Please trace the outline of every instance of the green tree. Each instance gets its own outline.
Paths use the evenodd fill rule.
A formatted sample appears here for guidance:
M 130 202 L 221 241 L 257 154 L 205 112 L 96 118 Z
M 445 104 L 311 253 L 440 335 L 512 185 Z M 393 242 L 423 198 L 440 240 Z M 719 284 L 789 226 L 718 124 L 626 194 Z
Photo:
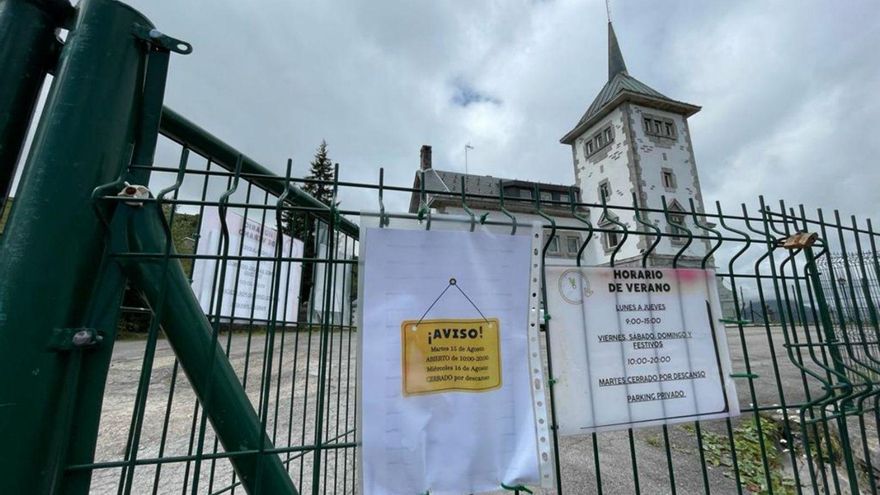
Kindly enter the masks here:
M 334 166 L 328 155 L 328 145 L 323 139 L 316 151 L 313 159 L 310 164 L 310 173 L 304 178 L 308 180 L 303 186 L 303 190 L 322 203 L 329 206 L 333 200 L 333 190 Z M 285 232 L 303 241 L 304 245 L 304 258 L 308 259 L 317 257 L 317 223 L 314 216 L 305 211 L 287 210 L 283 212 Z M 302 272 L 302 282 L 300 286 L 300 295 L 299 322 L 306 322 L 308 317 L 308 308 L 313 287 L 316 263 L 312 262 L 304 262 Z
M 310 164 L 310 175 L 305 179 L 313 180 L 322 182 L 310 182 L 305 184 L 303 188 L 305 191 L 323 203 L 329 205 L 332 200 L 334 172 L 334 167 L 328 155 L 326 141 L 323 139 L 316 151 L 314 158 Z
M 328 155 L 328 145 L 323 139 L 316 151 L 313 159 L 310 164 L 309 175 L 303 177 L 308 181 L 316 182 L 307 182 L 301 187 L 304 191 L 325 205 L 331 205 L 333 190 L 334 166 Z M 314 234 L 315 225 L 312 217 L 304 212 L 285 210 L 282 215 L 285 233 L 301 240 L 308 246 L 308 242 Z

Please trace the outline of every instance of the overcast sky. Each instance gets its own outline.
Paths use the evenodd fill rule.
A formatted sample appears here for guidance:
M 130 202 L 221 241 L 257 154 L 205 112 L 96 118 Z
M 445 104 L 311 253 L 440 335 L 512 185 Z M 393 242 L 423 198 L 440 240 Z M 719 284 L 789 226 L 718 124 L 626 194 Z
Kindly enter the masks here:
M 604 0 L 500 1 L 393 1 L 209 0 L 129 0 L 164 32 L 192 43 L 195 52 L 188 56 L 173 56 L 165 103 L 281 174 L 287 157 L 294 158 L 294 175 L 303 175 L 318 143 L 326 138 L 332 159 L 340 163 L 342 180 L 376 182 L 379 166 L 384 166 L 389 184 L 411 185 L 422 143 L 433 145 L 435 168 L 464 171 L 464 143 L 476 148 L 469 153 L 470 173 L 570 184 L 574 181 L 570 149 L 557 140 L 574 125 L 607 79 L 607 38 Z M 880 1 L 680 1 L 617 0 L 612 4 L 615 27 L 630 74 L 672 98 L 703 106 L 689 121 L 706 202 L 717 200 L 732 206 L 764 196 L 873 217 L 880 210 L 878 157 L 880 148 Z M 375 208 L 375 197 L 350 193 L 341 198 L 346 208 Z M 402 196 L 391 207 L 406 209 Z

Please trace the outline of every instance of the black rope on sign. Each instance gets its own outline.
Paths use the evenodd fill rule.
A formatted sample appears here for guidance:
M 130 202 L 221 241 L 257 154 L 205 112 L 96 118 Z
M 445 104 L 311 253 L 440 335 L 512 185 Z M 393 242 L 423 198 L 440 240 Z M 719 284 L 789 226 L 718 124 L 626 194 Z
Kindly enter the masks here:
M 423 314 L 415 325 L 420 324 L 430 311 L 449 289 L 451 287 L 455 287 L 467 300 L 487 323 L 489 323 L 489 321 L 482 312 L 466 293 L 458 286 L 456 278 L 450 278 L 448 284 Z

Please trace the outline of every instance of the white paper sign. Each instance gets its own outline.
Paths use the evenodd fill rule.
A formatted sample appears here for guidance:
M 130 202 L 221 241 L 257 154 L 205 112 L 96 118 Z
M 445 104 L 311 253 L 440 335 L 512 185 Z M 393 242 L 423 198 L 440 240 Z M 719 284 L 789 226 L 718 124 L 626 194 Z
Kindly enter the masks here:
M 277 230 L 268 224 L 262 225 L 257 221 L 229 211 L 225 217 L 229 234 L 229 259 L 226 263 L 225 281 L 221 283 L 224 293 L 222 310 L 220 316 L 238 321 L 267 321 L 271 315 L 273 300 Z M 281 261 L 277 319 L 287 324 L 295 323 L 297 319 L 302 262 Z M 206 314 L 213 314 L 217 304 L 216 299 L 221 286 L 220 275 L 221 266 L 216 259 L 196 259 L 193 269 L 193 291 Z M 200 238 L 197 255 L 220 255 L 221 222 L 216 208 L 205 208 L 201 221 Z M 283 234 L 282 258 L 301 258 L 303 253 L 303 242 Z M 260 257 L 261 259 L 240 260 L 235 257 Z
M 721 314 L 714 271 L 691 269 L 626 268 L 553 266 L 546 268 L 551 350 L 557 381 L 554 388 L 558 423 L 563 435 L 733 416 L 739 415 L 724 327 L 719 321 Z
M 553 481 L 552 458 L 537 337 L 538 291 L 537 259 L 532 254 L 540 245 L 540 231 L 520 228 L 520 234 L 443 230 L 443 223 L 435 217 L 430 232 L 420 226 L 412 230 L 361 227 L 361 265 L 362 331 L 360 427 L 363 493 L 368 495 L 413 494 L 456 495 L 501 489 L 501 485 L 549 485 Z

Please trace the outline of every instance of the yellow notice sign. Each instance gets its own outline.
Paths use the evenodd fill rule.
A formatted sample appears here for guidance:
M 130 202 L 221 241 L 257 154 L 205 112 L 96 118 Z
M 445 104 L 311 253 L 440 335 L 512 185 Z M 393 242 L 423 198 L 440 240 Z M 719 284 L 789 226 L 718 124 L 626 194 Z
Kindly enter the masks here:
M 450 391 L 480 392 L 501 388 L 501 368 L 499 335 L 501 322 L 496 318 L 484 319 L 455 319 L 409 320 L 401 323 L 403 392 L 405 396 Z

